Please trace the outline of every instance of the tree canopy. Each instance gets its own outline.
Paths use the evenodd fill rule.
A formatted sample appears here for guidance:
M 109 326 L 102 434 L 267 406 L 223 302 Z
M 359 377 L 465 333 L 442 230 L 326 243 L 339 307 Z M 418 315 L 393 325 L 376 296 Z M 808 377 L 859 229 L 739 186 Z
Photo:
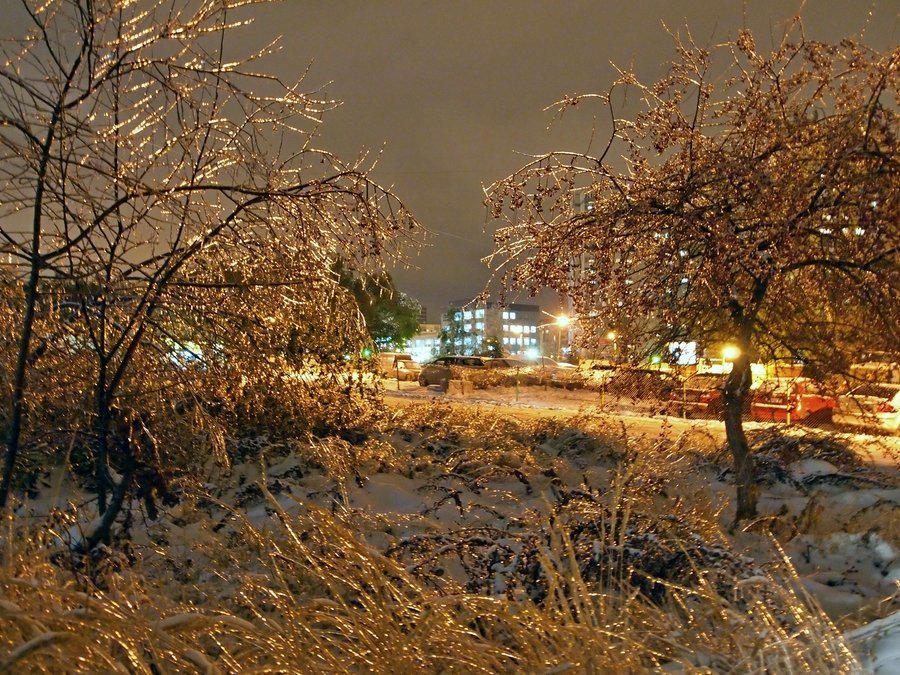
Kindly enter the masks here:
M 338 102 L 305 92 L 303 82 L 283 82 L 265 72 L 264 62 L 272 47 L 241 55 L 230 42 L 262 0 L 48 0 L 22 0 L 15 9 L 27 23 L 26 34 L 5 37 L 0 62 L 0 251 L 15 279 L 16 311 L 2 342 L 11 374 L 2 402 L 6 448 L 0 506 L 5 504 L 22 436 L 43 420 L 25 413 L 38 405 L 26 393 L 51 389 L 46 383 L 69 383 L 70 389 L 55 401 L 64 407 L 88 406 L 74 433 L 91 439 L 100 512 L 126 498 L 140 472 L 159 469 L 166 459 L 134 439 L 153 436 L 153 411 L 185 407 L 189 397 L 196 411 L 233 404 L 233 412 L 246 414 L 254 394 L 273 396 L 279 387 L 348 390 L 345 378 L 290 378 L 299 369 L 346 370 L 344 355 L 366 341 L 362 323 L 330 268 L 339 257 L 376 274 L 386 257 L 400 256 L 419 226 L 393 194 L 368 178 L 372 162 L 364 153 L 347 163 L 316 144 L 321 123 Z M 171 355 L 197 346 L 205 369 L 192 380 Z M 97 532 L 105 536 L 118 508 L 110 508 Z M 58 358 L 50 360 L 44 347 L 53 344 Z M 290 341 L 303 343 L 304 350 L 289 350 Z M 86 363 L 73 364 L 73 350 Z M 327 402 L 319 392 L 308 400 Z M 274 410 L 271 401 L 255 410 Z
M 465 329 L 464 310 L 451 306 L 448 311 L 446 324 L 441 329 L 439 335 L 439 355 L 462 355 L 468 353 L 473 353 L 474 347 L 473 336 Z
M 749 362 L 754 357 L 802 356 L 829 368 L 845 363 L 860 349 L 900 351 L 900 272 L 897 255 L 900 233 L 896 102 L 900 49 L 881 54 L 849 39 L 834 45 L 806 40 L 797 21 L 771 53 L 758 49 L 750 32 L 743 30 L 735 40 L 708 49 L 675 36 L 676 58 L 662 80 L 647 86 L 624 70 L 606 94 L 569 96 L 558 104 L 560 113 L 598 100 L 609 112 L 613 131 L 600 154 L 553 152 L 538 157 L 488 189 L 488 203 L 494 217 L 506 222 L 497 230 L 492 261 L 508 288 L 553 288 L 572 298 L 588 339 L 616 330 L 621 341 L 645 353 L 674 340 L 733 341 L 743 350 L 728 383 L 732 415 L 728 438 L 733 451 L 746 446 L 738 412 L 750 385 Z M 638 94 L 639 110 L 617 115 L 617 94 Z M 755 512 L 750 500 L 742 499 L 738 516 Z
M 339 260 L 334 267 L 341 285 L 352 293 L 369 335 L 378 348 L 384 350 L 393 348 L 404 349 L 408 340 L 415 336 L 419 331 L 422 308 L 419 302 L 397 289 L 390 274 L 384 271 L 376 274 L 353 271 Z

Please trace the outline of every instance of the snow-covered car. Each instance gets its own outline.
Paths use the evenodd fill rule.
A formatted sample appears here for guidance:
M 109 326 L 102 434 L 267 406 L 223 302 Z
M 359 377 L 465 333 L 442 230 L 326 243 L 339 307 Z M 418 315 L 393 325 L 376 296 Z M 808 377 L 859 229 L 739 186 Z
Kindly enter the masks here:
M 669 414 L 689 417 L 695 415 L 710 415 L 721 416 L 724 409 L 724 385 L 728 375 L 719 373 L 696 373 L 686 378 L 680 387 L 674 387 L 670 394 L 667 410 Z
M 577 366 L 572 364 L 555 360 L 549 357 L 542 356 L 529 360 L 529 363 L 534 367 L 541 369 L 577 370 Z
M 619 367 L 615 365 L 607 363 L 596 363 L 596 362 L 580 369 L 585 379 L 586 385 L 592 388 L 599 388 L 604 387 L 615 376 L 619 369 Z
M 798 422 L 817 423 L 832 421 L 833 413 L 836 403 L 835 398 L 824 392 L 819 384 L 813 380 L 805 377 L 779 377 L 764 380 L 754 394 L 751 403 L 751 416 L 754 421 Z
M 396 362 L 395 366 L 386 372 L 386 377 L 403 381 L 416 381 L 423 367 L 414 361 L 408 360 L 401 360 Z
M 475 356 L 465 356 L 456 355 L 439 357 L 424 365 L 418 376 L 418 382 L 420 386 L 428 386 L 436 383 L 446 389 L 452 376 L 451 368 L 470 368 L 485 369 L 489 360 L 485 357 Z
M 862 361 L 850 365 L 849 372 L 851 377 L 869 382 L 900 383 L 900 355 L 889 352 L 870 352 L 862 357 Z
M 528 363 L 540 383 L 569 388 L 581 387 L 584 385 L 585 377 L 578 367 L 572 364 L 555 360 L 549 357 L 541 357 L 529 359 Z
M 649 368 L 629 368 L 619 368 L 606 384 L 605 390 L 612 395 L 634 399 L 649 399 L 668 400 L 672 392 L 681 385 L 678 380 L 670 372 Z
M 900 427 L 900 384 L 879 382 L 872 382 L 859 385 L 838 399 L 833 419 L 836 423 L 873 428 L 896 432 Z
M 503 357 L 501 358 L 490 358 L 486 363 L 486 367 L 493 369 L 516 370 L 522 370 L 530 368 L 529 364 L 522 359 L 511 357 Z

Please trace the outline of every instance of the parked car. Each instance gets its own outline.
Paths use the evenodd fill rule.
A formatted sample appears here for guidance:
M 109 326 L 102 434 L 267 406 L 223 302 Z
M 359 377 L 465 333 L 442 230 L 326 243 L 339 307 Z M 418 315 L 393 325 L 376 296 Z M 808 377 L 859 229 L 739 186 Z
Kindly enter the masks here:
M 871 352 L 863 355 L 861 361 L 850 365 L 849 370 L 851 377 L 870 382 L 895 383 L 900 383 L 900 355 L 889 352 Z
M 751 416 L 754 421 L 803 422 L 831 422 L 836 404 L 835 398 L 824 392 L 819 384 L 811 379 L 803 377 L 781 377 L 764 380 L 754 394 L 751 404 Z
M 549 357 L 542 356 L 529 360 L 529 363 L 536 368 L 549 369 L 574 370 L 578 367 L 572 364 L 555 360 Z
M 872 382 L 859 385 L 846 394 L 838 398 L 837 407 L 834 413 L 834 421 L 841 424 L 847 424 L 867 427 L 896 432 L 900 427 L 900 384 L 880 382 Z
M 610 380 L 616 373 L 619 368 L 618 366 L 612 364 L 600 363 L 594 363 L 587 367 L 582 369 L 582 370 L 588 378 L 604 384 Z
M 401 360 L 396 362 L 395 366 L 386 373 L 387 377 L 404 381 L 416 381 L 423 367 L 414 361 L 408 360 Z
M 384 377 L 402 380 L 415 381 L 422 369 L 421 365 L 415 362 L 410 354 L 394 352 L 383 352 L 378 354 L 379 369 Z
M 462 356 L 457 355 L 439 357 L 424 365 L 418 377 L 419 386 L 428 386 L 437 383 L 446 389 L 451 378 L 451 367 L 486 369 L 489 359 L 478 356 Z
M 680 387 L 676 387 L 671 391 L 668 407 L 668 413 L 688 417 L 695 415 L 713 415 L 719 417 L 724 413 L 724 385 L 728 375 L 719 373 L 697 373 L 686 378 Z
M 493 387 L 506 387 L 534 385 L 539 383 L 539 378 L 534 368 L 521 358 L 511 357 L 486 358 L 484 369 L 471 374 L 468 378 L 476 389 L 485 389 Z
M 512 357 L 504 357 L 502 358 L 490 358 L 486 363 L 486 367 L 493 369 L 499 369 L 520 370 L 530 368 L 529 364 L 525 360 Z
M 574 364 L 555 360 L 549 357 L 537 357 L 528 361 L 536 378 L 536 384 L 548 385 L 556 387 L 563 387 L 568 389 L 583 388 L 586 380 L 585 374 Z
M 673 391 L 680 386 L 678 380 L 669 372 L 648 368 L 619 368 L 606 384 L 606 391 L 612 395 L 637 399 L 650 399 L 667 400 Z

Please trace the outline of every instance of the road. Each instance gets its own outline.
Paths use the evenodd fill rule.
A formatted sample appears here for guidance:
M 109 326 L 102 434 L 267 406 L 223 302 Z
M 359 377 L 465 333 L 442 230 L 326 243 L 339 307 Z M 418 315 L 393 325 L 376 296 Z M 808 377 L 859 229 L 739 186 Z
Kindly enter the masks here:
M 560 389 L 536 387 L 523 388 L 519 391 L 501 390 L 481 390 L 465 395 L 443 393 L 436 387 L 423 388 L 414 382 L 400 382 L 385 379 L 385 403 L 393 407 L 401 407 L 436 400 L 462 406 L 470 406 L 493 411 L 521 419 L 572 417 L 584 414 L 601 414 L 621 425 L 628 432 L 636 436 L 657 437 L 663 435 L 678 437 L 685 433 L 702 434 L 714 442 L 725 444 L 724 422 L 716 420 L 686 419 L 613 407 L 614 402 L 600 400 L 595 392 L 570 392 Z M 900 467 L 900 436 L 879 436 L 856 433 L 847 434 L 827 429 L 846 440 L 867 463 L 894 471 Z M 748 432 L 773 426 L 773 423 L 745 421 L 744 428 Z M 800 433 L 809 427 L 793 426 Z
M 500 412 L 505 415 L 523 419 L 546 418 L 565 418 L 583 414 L 599 414 L 599 408 L 580 402 L 549 400 L 543 404 L 510 402 L 499 399 L 493 400 L 481 397 L 450 396 L 427 390 L 417 386 L 417 392 L 406 389 L 385 391 L 385 400 L 388 405 L 398 407 L 418 404 L 432 400 L 439 400 L 456 405 L 469 406 Z M 653 416 L 621 412 L 607 413 L 607 415 L 623 425 L 628 431 L 636 434 L 659 436 L 665 431 L 670 435 L 702 429 L 716 440 L 725 441 L 724 423 L 713 420 L 685 420 L 678 418 L 659 415 Z

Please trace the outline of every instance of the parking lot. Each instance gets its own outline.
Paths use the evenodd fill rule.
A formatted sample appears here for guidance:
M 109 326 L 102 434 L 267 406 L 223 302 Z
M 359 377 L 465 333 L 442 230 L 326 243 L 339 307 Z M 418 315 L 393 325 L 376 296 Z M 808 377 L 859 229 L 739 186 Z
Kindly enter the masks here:
M 384 386 L 386 403 L 394 408 L 436 401 L 491 410 L 502 409 L 505 414 L 521 418 L 548 417 L 574 417 L 580 415 L 607 415 L 629 433 L 650 436 L 677 436 L 687 433 L 698 433 L 716 442 L 725 443 L 725 424 L 718 418 L 689 418 L 670 414 L 644 402 L 621 397 L 602 396 L 597 392 L 545 386 L 512 388 L 502 387 L 454 393 L 445 392 L 438 386 L 421 387 L 414 381 L 382 380 Z M 864 460 L 883 467 L 900 467 L 900 436 L 880 433 L 865 433 L 858 428 L 835 424 L 825 424 L 818 427 L 822 432 L 839 436 L 850 435 L 868 449 Z M 787 433 L 801 433 L 812 428 L 808 425 L 763 422 L 746 419 L 743 426 L 748 433 L 776 426 L 784 428 Z

